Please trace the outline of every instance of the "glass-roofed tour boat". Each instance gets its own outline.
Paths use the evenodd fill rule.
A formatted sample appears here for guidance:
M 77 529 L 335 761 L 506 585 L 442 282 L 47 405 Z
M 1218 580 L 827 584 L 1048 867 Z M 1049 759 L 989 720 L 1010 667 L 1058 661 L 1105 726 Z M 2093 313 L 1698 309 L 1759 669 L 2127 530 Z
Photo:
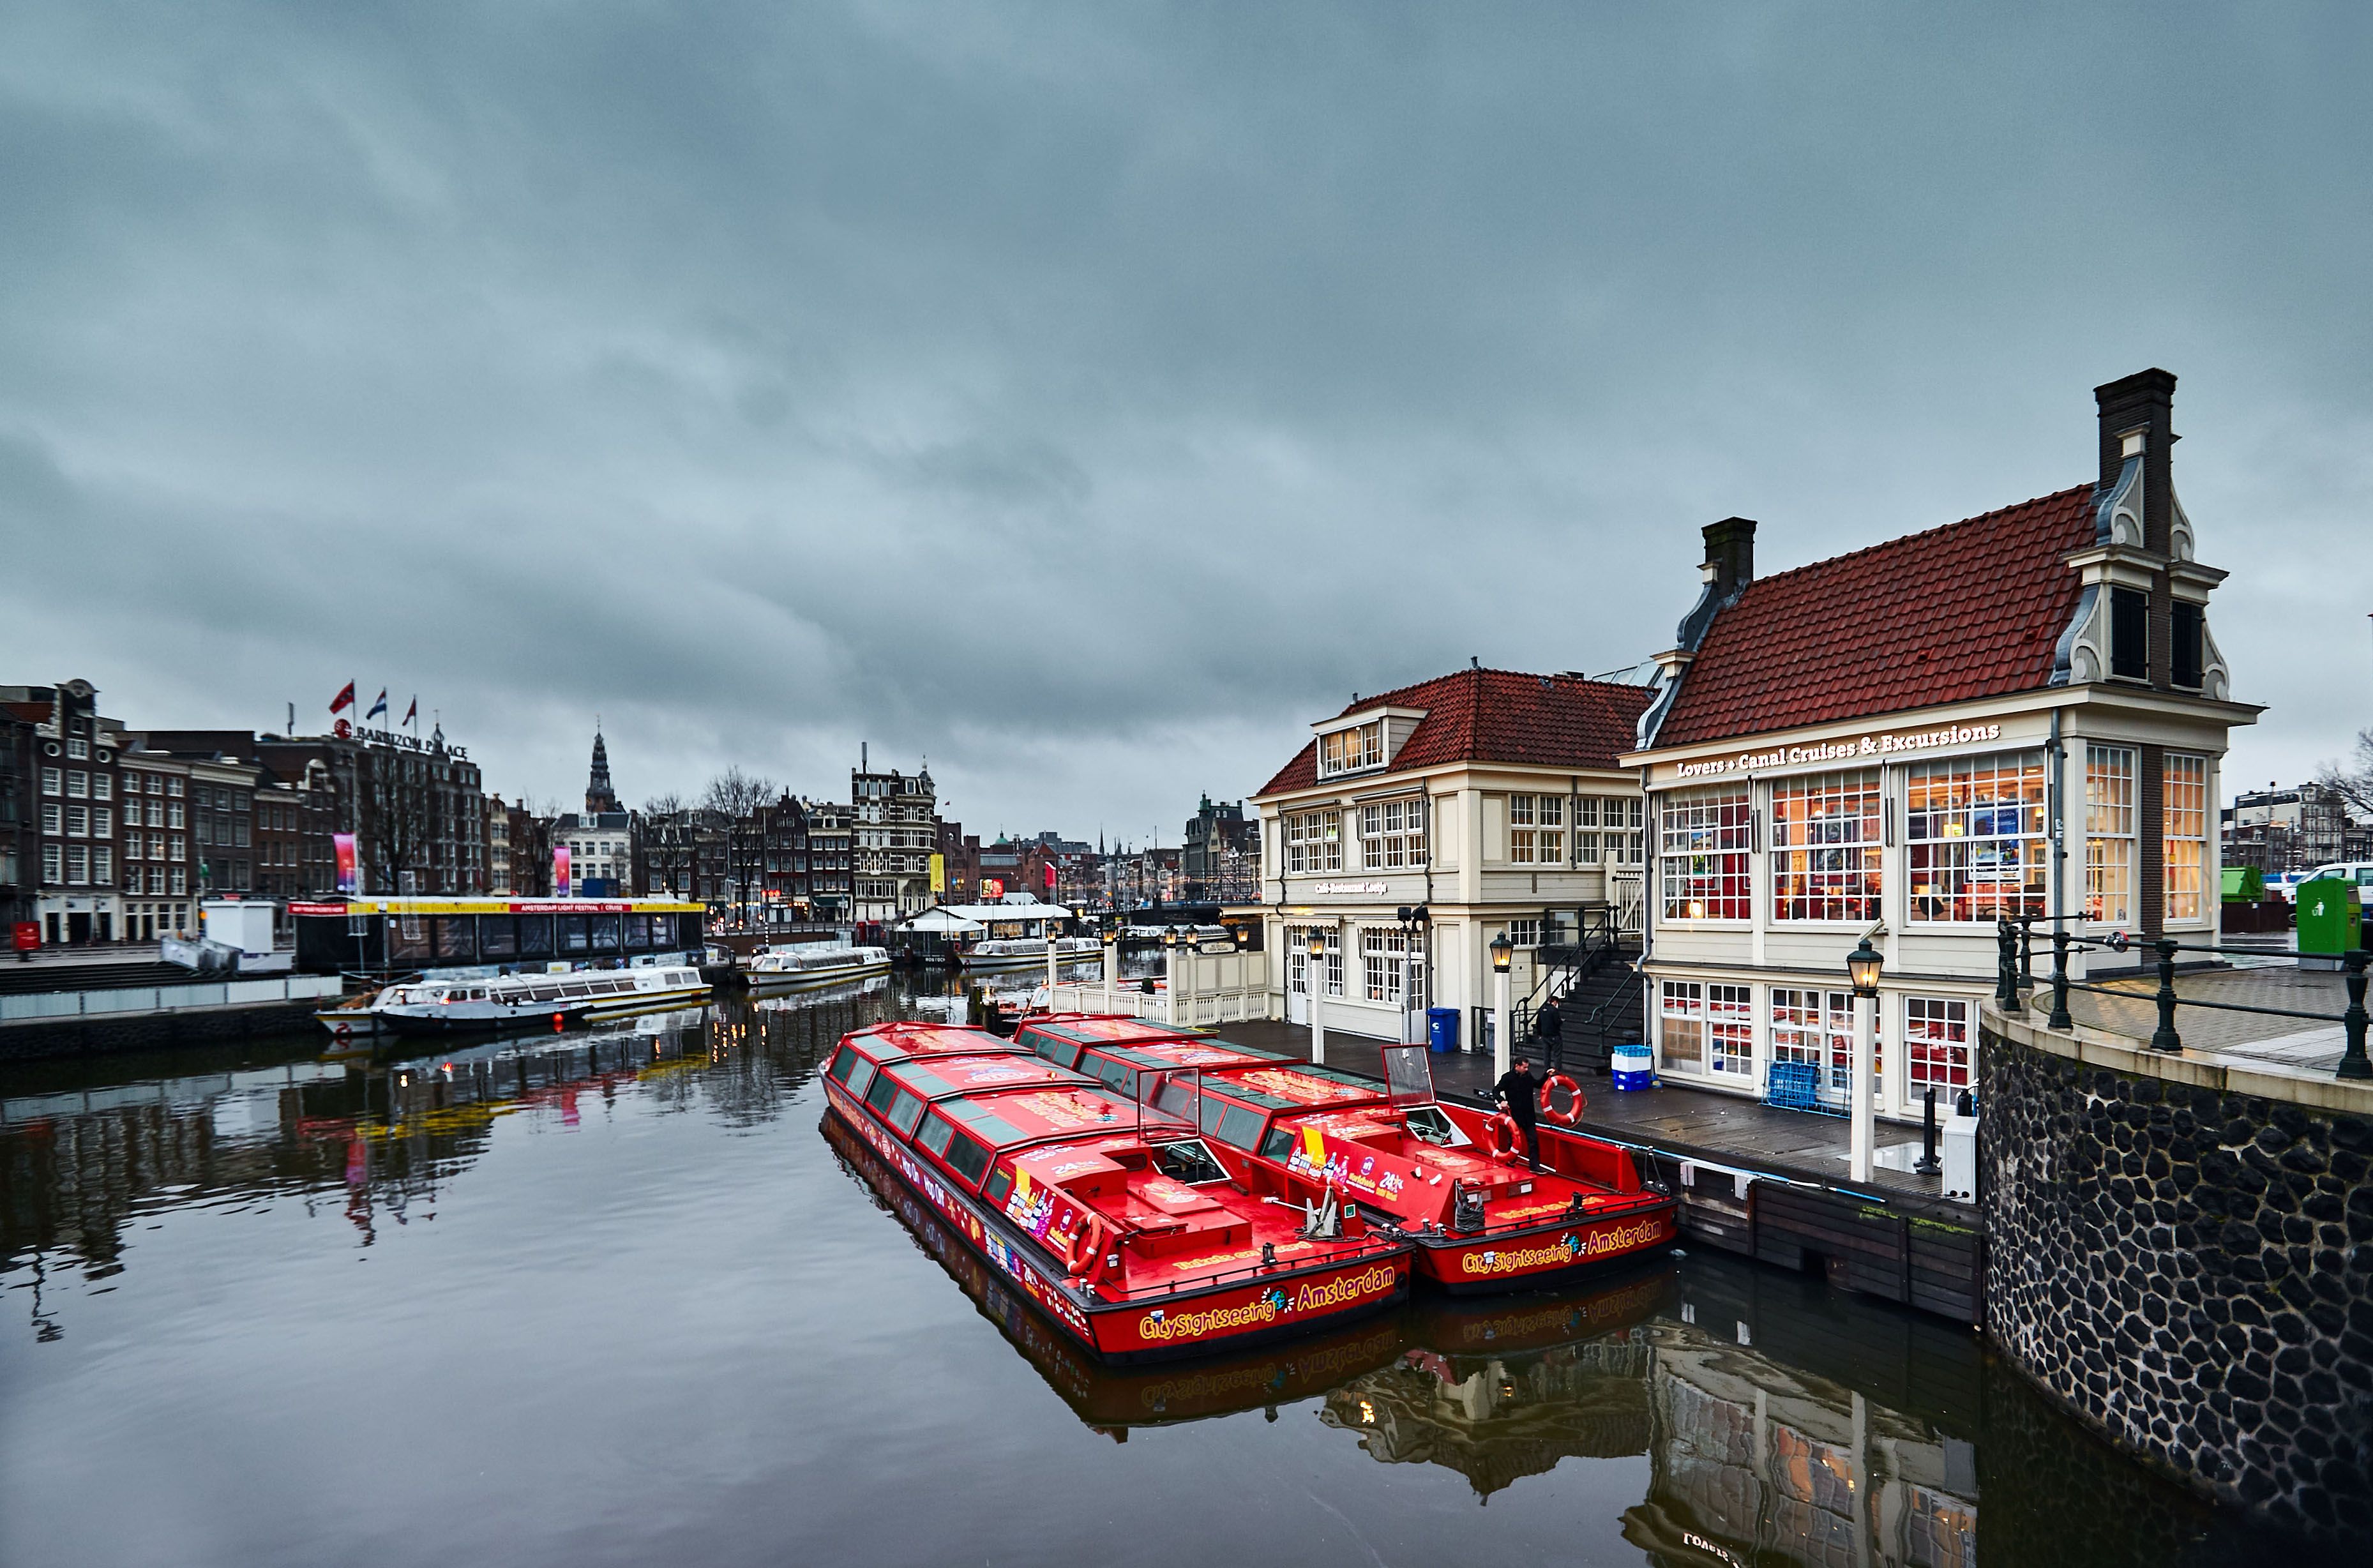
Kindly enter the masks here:
M 1406 1298 L 1410 1271 L 1409 1242 L 1367 1226 L 1354 1208 L 1288 1199 L 1273 1176 L 1238 1180 L 1196 1125 L 976 1027 L 893 1022 L 845 1036 L 824 1079 L 832 1111 L 864 1139 L 889 1170 L 1075 1341 L 1108 1361 L 1151 1360 L 1327 1329 Z
M 1030 1020 L 1015 1043 L 1201 1129 L 1232 1176 L 1254 1188 L 1315 1207 L 1353 1204 L 1381 1231 L 1392 1231 L 1414 1245 L 1417 1277 L 1455 1293 L 1537 1288 L 1669 1246 L 1676 1233 L 1676 1199 L 1643 1186 L 1630 1150 L 1591 1137 L 1571 1125 L 1583 1105 L 1570 1080 L 1550 1079 L 1572 1093 L 1568 1106 L 1558 1106 L 1544 1086 L 1539 1171 L 1527 1167 L 1513 1120 L 1502 1114 L 1437 1099 L 1424 1046 L 1383 1047 L 1384 1082 L 1202 1036 L 1128 1020 L 1071 1015 Z

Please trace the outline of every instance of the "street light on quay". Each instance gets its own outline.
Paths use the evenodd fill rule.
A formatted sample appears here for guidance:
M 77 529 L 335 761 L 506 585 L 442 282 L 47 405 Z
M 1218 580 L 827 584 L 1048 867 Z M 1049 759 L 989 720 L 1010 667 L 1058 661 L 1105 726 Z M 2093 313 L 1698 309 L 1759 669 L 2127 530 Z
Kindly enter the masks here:
M 1311 1060 L 1315 1065 L 1324 1065 L 1325 1036 L 1321 1012 L 1326 950 L 1325 933 L 1321 928 L 1313 925 L 1307 930 L 1305 984 L 1312 1037 Z
M 1883 960 L 1865 933 L 1846 961 L 1853 990 L 1854 1012 L 1853 1055 L 1849 1076 L 1850 1113 L 1850 1178 L 1858 1183 L 1868 1182 L 1871 1173 L 1873 1132 L 1871 1073 L 1875 1037 L 1876 1008 Z
M 1175 925 L 1165 927 L 1163 937 L 1166 1022 L 1175 1024 L 1179 1022 L 1178 1013 L 1179 993 L 1177 956 L 1180 943 L 1180 932 Z
M 1511 968 L 1514 943 L 1503 929 L 1489 945 L 1495 987 L 1493 1019 L 1493 1068 L 1495 1082 L 1511 1071 L 1510 1007 Z

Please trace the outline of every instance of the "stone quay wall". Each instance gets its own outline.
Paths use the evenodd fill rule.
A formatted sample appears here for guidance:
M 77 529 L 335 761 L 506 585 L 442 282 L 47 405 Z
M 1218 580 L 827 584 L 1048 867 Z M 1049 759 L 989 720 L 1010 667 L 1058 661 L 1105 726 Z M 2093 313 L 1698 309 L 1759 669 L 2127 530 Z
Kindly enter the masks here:
M 1987 1231 L 1987 1332 L 2012 1364 L 2112 1441 L 2206 1492 L 2316 1535 L 2373 1531 L 2373 1093 L 2365 1085 L 2232 1070 L 2088 1036 L 2081 1040 L 1988 1011 L 1981 1024 L 1980 1201 Z

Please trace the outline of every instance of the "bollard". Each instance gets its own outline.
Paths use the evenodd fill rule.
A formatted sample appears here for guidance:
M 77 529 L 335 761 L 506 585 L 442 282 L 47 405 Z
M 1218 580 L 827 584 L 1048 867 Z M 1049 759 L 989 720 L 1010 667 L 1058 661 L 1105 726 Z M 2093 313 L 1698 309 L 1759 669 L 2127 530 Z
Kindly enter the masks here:
M 2366 1007 L 2367 951 L 2359 948 L 2344 955 L 2348 1006 L 2343 1018 L 2346 1046 L 2335 1075 L 2341 1080 L 2373 1080 L 2373 1061 L 2368 1060 L 2367 1046 L 2367 1012 Z
M 2056 926 L 2053 932 L 2054 967 L 2052 1010 L 2047 1025 L 2057 1032 L 2073 1030 L 2073 1021 L 2068 1009 L 2069 979 L 2068 973 L 2069 938 L 2064 927 Z
M 1926 1089 L 1923 1098 L 1923 1153 L 1912 1167 L 1916 1175 L 1941 1175 L 1942 1166 L 1937 1152 L 1936 1091 L 1933 1085 Z
M 2161 938 L 2155 944 L 2158 956 L 2157 1026 L 2149 1042 L 2151 1049 L 2172 1053 L 2181 1050 L 2180 1040 L 2175 1026 L 2177 997 L 2174 988 L 2174 960 L 2177 945 L 2172 940 Z

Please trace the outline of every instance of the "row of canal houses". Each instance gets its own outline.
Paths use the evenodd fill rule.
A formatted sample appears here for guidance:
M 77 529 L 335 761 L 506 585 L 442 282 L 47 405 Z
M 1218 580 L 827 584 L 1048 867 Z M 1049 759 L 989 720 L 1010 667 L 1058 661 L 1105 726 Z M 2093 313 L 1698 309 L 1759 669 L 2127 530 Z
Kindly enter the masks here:
M 1259 791 L 1269 980 L 1287 1017 L 1305 1021 L 1315 977 L 1328 1031 L 1404 1038 L 1430 1006 L 1456 1007 L 1468 1043 L 1490 1015 L 1494 938 L 1514 942 L 1517 998 L 1553 985 L 1538 946 L 1574 940 L 1559 920 L 1617 924 L 1639 989 L 1627 1018 L 1667 1081 L 1764 1097 L 1778 1065 L 1809 1065 L 1781 1079 L 1841 1104 L 1853 1020 L 1845 956 L 1866 935 L 1885 958 L 1879 1004 L 1878 1115 L 1916 1117 L 1923 1091 L 1970 1083 L 1977 1006 L 1995 981 L 1999 917 L 2065 918 L 2088 932 L 2214 939 L 2219 892 L 2215 803 L 2228 732 L 2262 710 L 2235 699 L 2204 610 L 2224 573 L 2196 560 L 2194 531 L 2170 484 L 2172 374 L 2152 369 L 2098 388 L 2099 467 L 2097 480 L 1766 578 L 1755 575 L 1756 523 L 1737 517 L 1707 526 L 1699 592 L 1645 683 L 1472 668 L 1350 702 Z

